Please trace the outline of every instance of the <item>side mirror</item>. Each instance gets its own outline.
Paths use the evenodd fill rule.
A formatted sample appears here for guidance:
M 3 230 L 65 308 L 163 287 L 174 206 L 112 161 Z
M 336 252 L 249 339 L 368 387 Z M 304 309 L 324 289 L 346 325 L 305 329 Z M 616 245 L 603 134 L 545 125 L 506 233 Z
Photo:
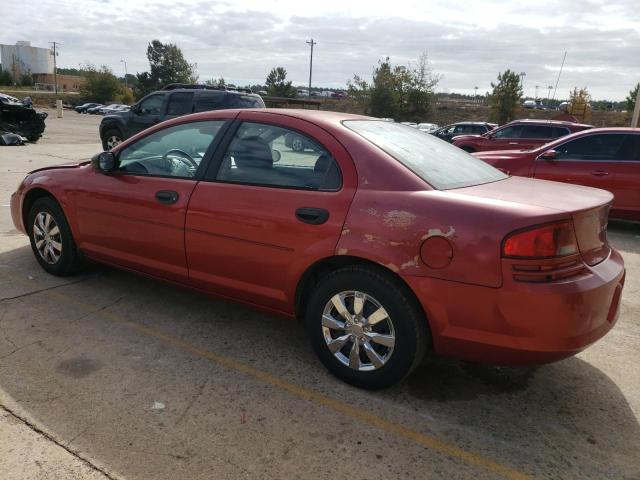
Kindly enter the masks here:
M 109 151 L 105 151 L 107 152 L 102 152 L 96 155 L 92 158 L 92 165 L 95 171 L 102 173 L 110 173 L 116 170 L 118 166 L 117 160 L 115 154 Z
M 550 161 L 556 160 L 558 156 L 558 152 L 555 150 L 548 150 L 540 155 L 539 158 L 543 160 Z
M 273 163 L 276 163 L 280 161 L 281 159 L 281 152 L 277 150 L 272 150 L 272 159 Z

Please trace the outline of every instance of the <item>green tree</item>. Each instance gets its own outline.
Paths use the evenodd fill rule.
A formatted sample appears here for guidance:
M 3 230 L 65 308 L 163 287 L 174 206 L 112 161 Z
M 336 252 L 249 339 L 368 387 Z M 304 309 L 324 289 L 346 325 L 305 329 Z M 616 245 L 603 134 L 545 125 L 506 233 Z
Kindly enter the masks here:
M 384 61 L 380 60 L 377 67 L 374 71 L 372 85 L 370 90 L 369 103 L 370 101 L 369 110 L 372 116 L 383 117 L 397 118 L 401 97 L 400 85 L 402 81 L 398 79 L 397 74 L 399 72 L 393 70 L 388 57 Z
M 169 43 L 164 44 L 158 40 L 154 40 L 148 45 L 147 52 L 147 56 L 150 66 L 150 72 L 137 73 L 137 86 L 141 96 L 152 91 L 157 90 L 171 83 L 193 83 L 197 82 L 198 77 L 195 64 L 191 64 L 185 59 L 181 50 L 177 45 Z
M 498 74 L 498 80 L 497 84 L 491 83 L 493 90 L 489 95 L 490 113 L 490 119 L 500 124 L 506 123 L 514 119 L 523 93 L 522 88 L 518 74 L 508 69 L 504 72 Z
M 222 87 L 227 85 L 224 78 L 222 77 L 221 77 L 217 79 L 211 78 L 213 79 L 208 79 L 205 81 L 205 85 L 210 86 L 218 86 Z
M 640 83 L 638 83 L 635 87 L 635 88 L 630 91 L 629 94 L 626 98 L 626 102 L 627 108 L 629 111 L 633 111 L 635 107 L 635 103 L 639 92 L 640 90 Z
M 271 70 L 266 79 L 266 84 L 268 95 L 272 96 L 292 98 L 296 96 L 296 90 L 292 85 L 292 81 L 286 81 L 287 73 L 283 67 L 276 67 Z
M 117 95 L 121 93 L 123 87 L 117 78 L 107 66 L 103 66 L 98 68 L 92 65 L 86 65 L 84 68 L 86 71 L 85 77 L 86 81 L 81 87 L 81 94 L 88 100 L 104 103 L 115 99 Z
M 7 86 L 13 85 L 13 78 L 9 70 L 4 70 L 0 68 L 0 85 Z
M 34 84 L 33 77 L 31 73 L 32 72 L 25 72 L 20 75 L 19 82 L 18 82 L 20 86 L 29 87 L 33 86 Z

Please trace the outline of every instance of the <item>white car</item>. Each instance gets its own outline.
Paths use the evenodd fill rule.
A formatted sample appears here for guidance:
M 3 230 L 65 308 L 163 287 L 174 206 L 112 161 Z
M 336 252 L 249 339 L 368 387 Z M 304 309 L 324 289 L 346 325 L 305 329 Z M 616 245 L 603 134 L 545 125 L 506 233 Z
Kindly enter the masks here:
M 418 129 L 426 133 L 431 133 L 438 129 L 439 125 L 432 123 L 419 123 L 417 126 Z

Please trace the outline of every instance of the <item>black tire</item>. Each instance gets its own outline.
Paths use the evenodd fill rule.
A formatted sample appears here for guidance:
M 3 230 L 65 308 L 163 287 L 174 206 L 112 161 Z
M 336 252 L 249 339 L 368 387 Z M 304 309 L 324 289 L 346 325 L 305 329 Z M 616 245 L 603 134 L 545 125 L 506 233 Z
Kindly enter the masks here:
M 103 151 L 107 151 L 114 146 L 109 147 L 109 141 L 114 137 L 118 139 L 121 143 L 124 139 L 124 137 L 120 131 L 116 128 L 109 128 L 102 134 L 102 141 Z
M 366 266 L 352 266 L 339 269 L 323 277 L 315 286 L 306 309 L 306 322 L 313 348 L 321 361 L 329 371 L 342 380 L 357 387 L 368 389 L 381 389 L 399 382 L 412 372 L 420 363 L 430 342 L 430 335 L 427 321 L 419 304 L 409 289 L 391 274 L 377 268 Z M 395 336 L 395 344 L 389 357 L 383 365 L 371 371 L 356 370 L 343 363 L 330 351 L 323 332 L 322 319 L 325 307 L 335 294 L 352 290 L 362 292 L 378 301 L 388 314 L 388 319 L 392 324 Z M 349 351 L 354 342 L 345 344 L 344 350 Z
M 37 260 L 44 270 L 53 275 L 60 276 L 67 276 L 77 272 L 82 266 L 82 260 L 78 251 L 66 218 L 59 204 L 52 197 L 43 197 L 36 200 L 31 207 L 27 217 L 27 230 L 33 252 Z M 44 259 L 37 247 L 34 232 L 34 225 L 36 218 L 40 213 L 45 213 L 52 216 L 55 223 L 58 227 L 59 233 L 55 238 L 62 246 L 61 252 L 57 261 L 50 263 Z

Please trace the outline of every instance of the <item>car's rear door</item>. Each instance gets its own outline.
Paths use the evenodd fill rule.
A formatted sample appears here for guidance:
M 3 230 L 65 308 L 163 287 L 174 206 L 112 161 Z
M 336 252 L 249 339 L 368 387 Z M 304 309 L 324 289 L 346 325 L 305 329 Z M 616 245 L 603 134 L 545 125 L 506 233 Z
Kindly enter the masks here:
M 187 207 L 198 178 L 205 166 L 203 160 L 210 156 L 228 121 L 224 120 L 184 123 L 153 132 L 117 152 L 120 168 L 113 175 L 90 171 L 75 194 L 80 249 L 91 257 L 146 273 L 176 281 L 186 282 L 188 278 L 184 242 L 184 224 Z
M 317 260 L 333 254 L 356 186 L 356 172 L 349 154 L 333 136 L 314 124 L 284 115 L 246 111 L 239 114 L 235 131 L 230 131 L 225 145 L 221 146 L 204 179 L 198 185 L 192 195 L 186 219 L 185 238 L 190 280 L 195 287 L 281 311 L 291 311 L 297 279 L 306 268 Z M 285 145 L 285 137 L 292 133 L 305 137 L 310 149 L 295 152 Z
M 545 160 L 539 157 L 535 161 L 534 177 L 539 178 L 600 188 L 610 191 L 614 194 L 614 209 L 617 204 L 620 193 L 616 186 L 615 177 L 619 167 L 617 156 L 625 138 L 624 134 L 600 133 L 593 133 L 567 142 L 554 147 L 557 153 L 556 158 L 551 160 Z
M 635 133 L 629 133 L 625 135 L 625 139 L 618 153 L 613 187 L 615 196 L 614 203 L 614 215 L 634 220 L 640 220 L 640 132 Z

